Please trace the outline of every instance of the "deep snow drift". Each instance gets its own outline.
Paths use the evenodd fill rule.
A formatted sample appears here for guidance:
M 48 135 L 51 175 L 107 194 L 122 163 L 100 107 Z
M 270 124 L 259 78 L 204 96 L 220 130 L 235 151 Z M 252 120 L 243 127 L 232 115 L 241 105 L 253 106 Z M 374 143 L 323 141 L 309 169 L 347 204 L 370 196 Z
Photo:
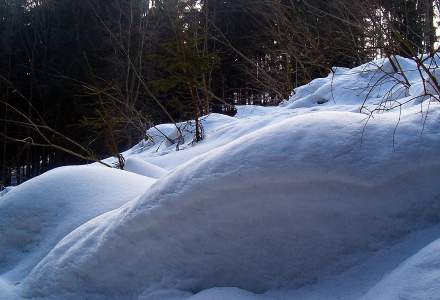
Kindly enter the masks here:
M 20 281 L 63 237 L 79 226 L 99 215 L 119 207 L 147 190 L 155 180 L 149 178 L 118 170 L 91 166 L 79 166 L 75 167 L 66 167 L 55 169 L 20 185 L 0 198 L 0 275 L 0 300 L 2 291 L 2 280 L 5 287 L 7 282 L 15 283 Z
M 440 289 L 438 260 L 440 208 L 440 159 L 437 152 L 440 147 L 440 105 L 424 94 L 419 74 L 409 60 L 399 59 L 411 86 L 390 80 L 381 81 L 386 72 L 392 72 L 388 61 L 378 61 L 353 69 L 335 69 L 334 73 L 297 89 L 295 95 L 278 108 L 239 107 L 237 116 L 231 117 L 213 114 L 203 120 L 206 139 L 195 146 L 191 139 L 191 123 L 184 128 L 185 140 L 176 152 L 176 127 L 171 124 L 162 124 L 148 131 L 153 141 L 143 142 L 126 152 L 128 171 L 159 179 L 98 167 L 82 167 L 83 174 L 76 176 L 74 170 L 65 169 L 65 176 L 77 178 L 82 184 L 69 184 L 53 171 L 15 189 L 0 198 L 0 231 L 5 237 L 0 239 L 0 297 L 22 296 L 47 299 L 332 299 L 437 299 Z M 26 187 L 26 197 L 44 198 L 36 203 L 22 198 L 18 193 Z M 71 196 L 58 200 L 62 191 Z M 86 181 L 99 177 L 100 184 Z M 378 107 L 381 113 L 367 114 Z M 13 289 L 8 282 L 20 282 Z M 19 221 L 15 226 L 1 225 Z M 118 175 L 122 183 L 115 182 Z

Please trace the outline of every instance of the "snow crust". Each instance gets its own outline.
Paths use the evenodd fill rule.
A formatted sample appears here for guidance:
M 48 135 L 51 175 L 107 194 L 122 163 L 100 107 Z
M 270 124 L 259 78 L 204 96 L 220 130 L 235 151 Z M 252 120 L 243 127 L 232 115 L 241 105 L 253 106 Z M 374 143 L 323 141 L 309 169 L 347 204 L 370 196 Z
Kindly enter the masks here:
M 15 188 L 0 198 L 0 298 L 71 299 L 196 299 L 290 299 L 313 300 L 439 299 L 440 198 L 440 132 L 440 105 L 425 93 L 438 94 L 425 73 L 425 85 L 411 60 L 396 58 L 406 75 L 395 74 L 389 60 L 378 60 L 353 69 L 335 68 L 327 78 L 319 78 L 297 89 L 291 98 L 278 107 L 239 107 L 235 117 L 212 114 L 202 120 L 206 140 L 193 144 L 193 124 L 179 123 L 184 139 L 179 139 L 175 124 L 163 124 L 149 130 L 151 141 L 143 141 L 125 153 L 128 172 L 90 166 L 57 169 Z

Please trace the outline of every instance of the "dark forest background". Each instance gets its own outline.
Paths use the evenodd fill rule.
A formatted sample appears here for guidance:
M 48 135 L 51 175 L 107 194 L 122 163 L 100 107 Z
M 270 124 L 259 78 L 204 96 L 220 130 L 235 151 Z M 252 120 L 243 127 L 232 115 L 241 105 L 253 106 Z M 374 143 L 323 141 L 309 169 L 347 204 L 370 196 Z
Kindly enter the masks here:
M 396 55 L 412 57 L 422 53 L 436 54 L 436 25 L 437 1 L 421 0 L 393 0 L 371 1 L 343 0 L 69 0 L 5 0 L 0 3 L 0 160 L 0 187 L 19 183 L 56 166 L 96 161 L 112 155 L 119 158 L 119 168 L 124 166 L 120 152 L 147 138 L 146 130 L 158 123 L 194 120 L 194 143 L 203 139 L 200 117 L 212 111 L 234 115 L 234 104 L 275 105 L 289 97 L 294 88 L 332 71 L 331 66 L 353 67 L 375 58 Z

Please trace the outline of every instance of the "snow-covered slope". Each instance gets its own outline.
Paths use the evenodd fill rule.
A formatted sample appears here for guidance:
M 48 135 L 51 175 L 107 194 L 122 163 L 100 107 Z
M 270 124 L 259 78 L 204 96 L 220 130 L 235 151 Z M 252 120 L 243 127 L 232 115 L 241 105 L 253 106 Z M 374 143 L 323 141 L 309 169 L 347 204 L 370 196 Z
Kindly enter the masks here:
M 388 275 L 385 279 L 381 281 L 361 299 L 391 300 L 410 299 L 438 299 L 440 296 L 440 238 L 406 260 Z
M 153 179 L 122 171 L 100 167 L 86 166 L 77 166 L 75 167 L 64 167 L 52 170 L 17 187 L 0 198 L 0 300 L 2 291 L 2 282 L 6 287 L 6 282 L 16 283 L 26 276 L 31 269 L 66 235 L 79 226 L 99 215 L 119 207 L 146 191 L 154 181 Z
M 206 139 L 199 144 L 192 144 L 190 123 L 183 130 L 185 138 L 178 152 L 173 142 L 178 132 L 173 124 L 162 124 L 148 131 L 153 141 L 143 142 L 126 152 L 128 167 L 133 172 L 159 178 L 156 182 L 148 177 L 97 167 L 84 167 L 84 185 L 76 185 L 74 190 L 63 181 L 54 185 L 76 195 L 60 205 L 53 196 L 46 197 L 44 207 L 62 216 L 41 228 L 64 228 L 59 230 L 36 230 L 35 236 L 48 241 L 44 251 L 34 251 L 34 233 L 23 236 L 17 233 L 17 226 L 0 228 L 10 238 L 0 239 L 0 254 L 4 248 L 4 274 L 0 274 L 0 296 L 14 294 L 32 298 L 55 299 L 330 299 L 402 299 L 436 299 L 440 286 L 436 277 L 439 271 L 436 239 L 440 239 L 440 159 L 438 153 L 440 146 L 440 105 L 424 94 L 419 74 L 410 60 L 398 59 L 411 86 L 405 85 L 398 74 L 387 77 L 392 71 L 389 61 L 381 60 L 353 69 L 335 69 L 334 73 L 297 89 L 295 95 L 279 107 L 239 107 L 237 116 L 231 117 L 213 114 L 203 119 Z M 95 170 L 106 192 L 78 194 L 92 186 L 86 183 L 89 170 Z M 11 215 L 9 206 L 2 204 L 21 200 L 8 200 L 20 191 L 19 186 L 0 198 L 0 217 Z M 105 176 L 106 172 L 123 174 L 123 189 Z M 13 218 L 32 228 L 26 214 L 17 209 Z M 30 185 L 26 195 L 41 195 L 41 184 Z M 5 288 L 14 273 L 21 275 L 15 288 Z M 25 265 L 30 272 L 20 272 L 20 265 L 30 259 L 34 263 Z M 110 206 L 101 206 L 109 195 L 116 196 Z M 83 201 L 71 209 L 67 204 L 79 198 Z M 46 219 L 41 211 L 30 209 L 37 215 Z M 137 196 L 152 183 L 142 196 Z M 100 209 L 92 209 L 96 202 Z
M 125 163 L 124 170 L 128 171 L 144 176 L 157 179 L 167 174 L 167 171 L 157 166 L 137 158 L 131 157 L 127 159 Z

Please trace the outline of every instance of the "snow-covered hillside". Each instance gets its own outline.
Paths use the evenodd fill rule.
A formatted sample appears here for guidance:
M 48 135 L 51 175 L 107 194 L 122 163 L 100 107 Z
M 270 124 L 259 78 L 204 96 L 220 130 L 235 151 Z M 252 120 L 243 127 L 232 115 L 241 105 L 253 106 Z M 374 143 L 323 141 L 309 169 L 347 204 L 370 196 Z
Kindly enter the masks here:
M 67 167 L 54 170 L 21 185 L 0 196 L 0 299 L 187 299 L 192 300 L 241 299 L 363 299 L 440 299 L 440 184 L 440 105 L 425 93 L 438 94 L 428 80 L 424 82 L 412 61 L 400 58 L 399 63 L 405 71 L 406 78 L 393 72 L 390 62 L 382 59 L 353 69 L 336 68 L 332 74 L 297 89 L 291 98 L 278 107 L 239 107 L 236 117 L 212 114 L 203 118 L 205 140 L 198 144 L 192 143 L 192 125 L 182 123 L 185 140 L 176 151 L 177 130 L 174 124 L 162 124 L 148 131 L 153 140 L 140 143 L 123 154 L 127 159 L 127 172 L 97 166 Z

